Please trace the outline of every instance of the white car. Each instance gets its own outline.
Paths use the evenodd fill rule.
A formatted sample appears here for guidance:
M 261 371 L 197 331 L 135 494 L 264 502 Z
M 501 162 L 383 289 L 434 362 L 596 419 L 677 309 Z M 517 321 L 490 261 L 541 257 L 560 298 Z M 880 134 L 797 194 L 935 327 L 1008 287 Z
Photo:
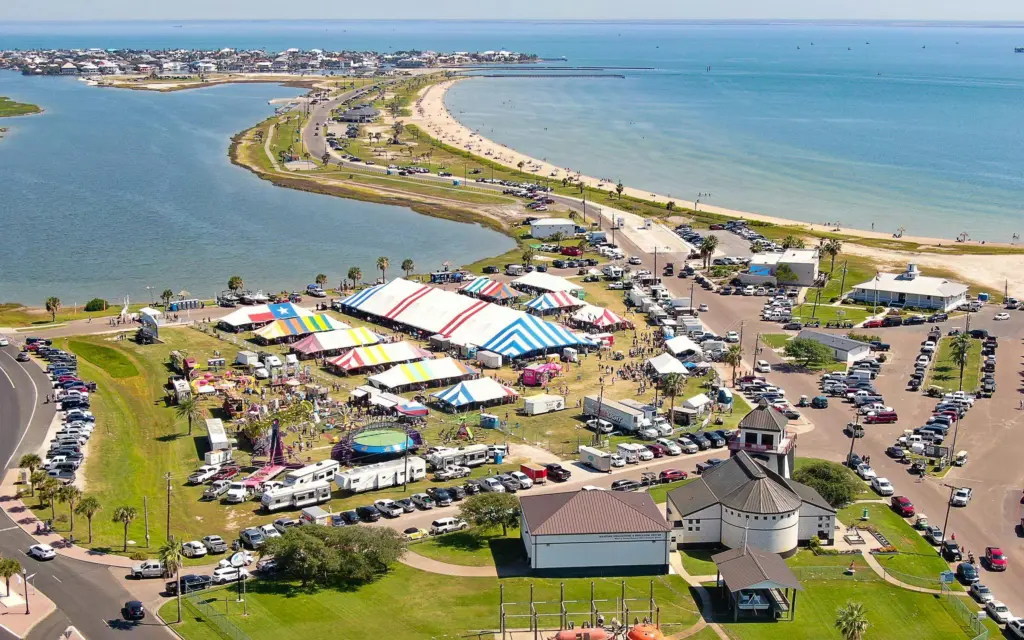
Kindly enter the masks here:
M 4 347 L 9 346 L 9 339 L 4 336 L 0 335 L 0 347 Z
M 986 610 L 990 618 L 1000 624 L 1006 623 L 1010 619 L 1014 618 L 1008 607 L 1000 601 L 996 600 L 991 600 L 986 605 Z
M 268 369 L 261 367 L 255 370 L 254 373 L 255 378 L 260 379 L 268 379 L 270 375 Z
M 208 552 L 208 551 L 205 545 L 198 541 L 192 541 L 182 544 L 182 555 L 189 558 L 196 558 L 205 556 Z
M 994 320 L 1000 321 L 1004 320 L 1008 320 L 1010 317 L 1008 313 L 1004 312 L 999 312 L 1001 313 L 997 313 L 994 317 Z
M 272 524 L 264 524 L 257 527 L 266 539 L 278 537 L 281 537 L 282 533 Z
M 255 560 L 255 559 L 251 552 L 247 551 L 243 551 L 244 555 L 243 557 L 245 566 L 251 565 Z M 218 562 L 217 568 L 232 568 L 230 558 L 224 558 Z
M 27 554 L 32 557 L 38 560 L 53 560 L 56 556 L 56 552 L 50 545 L 44 544 L 37 544 L 29 547 Z
M 218 585 L 236 581 L 240 579 L 247 579 L 249 575 L 248 571 L 243 568 L 230 567 L 220 567 L 214 570 L 211 577 L 213 584 Z
M 404 512 L 401 506 L 397 504 L 392 500 L 388 499 L 382 499 L 374 502 L 373 506 L 378 509 L 381 513 L 387 517 L 393 518 L 401 516 Z
M 641 258 L 637 256 L 631 256 L 628 260 L 628 264 L 633 265 L 640 265 L 642 262 Z
M 709 310 L 709 306 L 705 303 L 703 303 L 698 306 L 698 311 L 701 312 L 708 312 Z
M 638 450 L 638 457 L 640 461 L 649 461 L 654 459 L 654 455 L 653 452 L 645 447 Z
M 739 343 L 740 339 L 738 332 L 734 331 L 728 331 L 725 337 L 725 341 L 731 343 Z
M 485 491 L 497 493 L 504 493 L 505 489 L 501 482 L 494 477 L 486 477 L 481 479 L 482 484 Z
M 513 471 L 508 474 L 520 484 L 523 489 L 527 489 L 532 488 L 533 484 L 533 480 L 528 476 L 524 473 L 520 471 Z
M 994 596 L 988 587 L 979 582 L 971 583 L 970 590 L 970 594 L 976 599 L 983 604 L 988 602 L 994 600 Z
M 663 447 L 664 447 L 668 455 L 673 456 L 680 455 L 682 454 L 682 450 L 678 444 L 670 439 L 666 438 L 659 438 L 655 442 Z
M 858 475 L 864 480 L 868 481 L 877 476 L 876 472 L 866 463 L 863 463 L 858 466 L 856 471 Z
M 767 361 L 763 360 L 757 360 L 755 367 L 755 371 L 759 373 L 771 373 L 771 365 Z
M 886 496 L 890 496 L 894 494 L 894 487 L 888 479 L 883 477 L 876 477 L 871 480 L 871 486 L 879 495 Z
M 271 354 L 264 357 L 263 363 L 266 367 L 271 368 L 278 368 L 283 366 L 283 364 L 279 357 Z
M 1020 618 L 1015 618 L 1008 621 L 1006 625 L 1008 630 L 1012 633 L 1014 637 L 1024 639 L 1024 619 Z
M 591 485 L 586 485 L 582 487 L 581 486 L 581 490 L 586 491 L 602 491 L 607 490 L 603 488 Z
M 625 459 L 619 454 L 611 454 L 610 460 L 612 467 L 625 467 L 626 463 Z
M 203 465 L 189 476 L 188 480 L 190 484 L 202 484 L 204 483 L 218 473 L 220 467 L 216 465 Z

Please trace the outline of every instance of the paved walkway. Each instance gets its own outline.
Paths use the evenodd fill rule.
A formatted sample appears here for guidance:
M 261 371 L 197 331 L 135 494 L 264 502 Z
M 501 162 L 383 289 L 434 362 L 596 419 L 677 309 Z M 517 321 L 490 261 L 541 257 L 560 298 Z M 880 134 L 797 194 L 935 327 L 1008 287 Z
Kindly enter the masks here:
M 470 566 L 447 563 L 426 557 L 411 551 L 407 551 L 400 560 L 403 564 L 426 572 L 459 577 L 499 577 L 499 570 L 494 565 L 482 566 Z M 524 565 L 514 565 L 501 568 L 500 577 L 506 577 L 527 575 L 529 569 Z
M 28 591 L 30 614 L 25 614 L 24 583 L 19 580 L 11 580 L 11 594 L 0 597 L 0 627 L 20 638 L 25 638 L 36 625 L 55 611 L 56 606 L 48 597 L 30 585 Z
M 691 576 L 686 570 L 683 565 L 681 556 L 679 552 L 670 552 L 670 567 L 693 588 L 700 600 L 701 610 L 701 619 L 688 629 L 673 635 L 672 638 L 684 638 L 697 633 L 706 627 L 710 627 L 721 640 L 730 640 L 729 637 L 719 624 L 713 622 L 712 599 L 711 595 L 701 583 L 710 580 L 714 580 L 717 576 Z

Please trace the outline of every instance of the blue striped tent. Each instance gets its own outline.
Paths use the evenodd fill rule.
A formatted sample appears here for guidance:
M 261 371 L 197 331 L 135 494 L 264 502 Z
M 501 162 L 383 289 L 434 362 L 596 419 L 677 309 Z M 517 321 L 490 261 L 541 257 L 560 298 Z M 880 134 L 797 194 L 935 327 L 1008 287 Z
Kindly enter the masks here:
M 559 325 L 525 314 L 517 320 L 501 330 L 481 346 L 482 349 L 498 353 L 509 358 L 517 358 L 529 353 L 546 350 L 555 350 L 566 347 L 573 347 L 581 345 L 595 345 L 592 340 L 572 332 Z
M 491 378 L 480 378 L 480 379 L 465 381 L 447 389 L 435 393 L 431 396 L 442 403 L 455 408 L 460 408 L 469 405 L 489 403 L 496 401 L 506 402 L 514 400 L 519 395 L 516 391 L 497 382 Z

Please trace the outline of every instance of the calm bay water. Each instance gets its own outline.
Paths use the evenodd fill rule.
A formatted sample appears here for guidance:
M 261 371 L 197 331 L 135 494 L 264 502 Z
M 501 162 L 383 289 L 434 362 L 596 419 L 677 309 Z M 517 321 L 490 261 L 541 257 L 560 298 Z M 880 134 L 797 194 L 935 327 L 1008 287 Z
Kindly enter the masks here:
M 76 80 L 64 78 L 27 78 L 15 73 L 0 73 L 0 94 L 38 104 L 46 110 L 43 115 L 0 121 L 13 130 L 0 144 L 0 300 L 40 305 L 48 295 L 58 295 L 66 305 L 99 296 L 118 301 L 128 293 L 136 300 L 148 300 L 147 284 L 159 295 L 166 287 L 208 297 L 225 288 L 229 276 L 241 275 L 248 286 L 273 291 L 303 287 L 322 271 L 334 285 L 354 266 L 361 267 L 365 279 L 374 279 L 376 257 L 389 256 L 392 276 L 404 258 L 412 258 L 420 270 L 438 268 L 446 259 L 458 264 L 501 253 L 514 246 L 509 238 L 481 227 L 422 216 L 409 210 L 278 188 L 231 164 L 226 155 L 230 137 L 274 112 L 267 100 L 295 95 L 297 90 L 269 85 L 237 85 L 165 94 L 91 88 Z
M 709 192 L 711 204 L 810 221 L 839 221 L 846 226 L 950 237 L 965 230 L 978 239 L 1008 240 L 1011 233 L 1024 231 L 1024 55 L 1012 51 L 1024 43 L 1024 30 L 1006 27 L 964 27 L 517 22 L 297 22 L 56 24 L 0 24 L 0 47 L 197 47 L 455 50 L 509 49 L 567 58 L 566 64 L 652 67 L 652 71 L 627 71 L 625 79 L 477 79 L 459 83 L 448 95 L 448 104 L 460 121 L 511 147 L 574 169 L 687 199 Z M 268 98 L 290 95 L 293 90 L 256 85 L 167 94 L 94 90 L 74 81 L 1 75 L 0 94 L 36 102 L 48 110 L 43 117 L 5 121 L 16 131 L 0 144 L 0 219 L 6 248 L 0 256 L 0 298 L 37 302 L 53 291 L 65 296 L 145 294 L 145 284 L 213 293 L 234 272 L 262 288 L 296 287 L 323 270 L 335 281 L 353 263 L 371 275 L 375 256 L 412 257 L 422 266 L 500 252 L 509 242 L 485 230 L 421 217 L 410 212 L 277 189 L 227 163 L 227 137 L 269 114 Z

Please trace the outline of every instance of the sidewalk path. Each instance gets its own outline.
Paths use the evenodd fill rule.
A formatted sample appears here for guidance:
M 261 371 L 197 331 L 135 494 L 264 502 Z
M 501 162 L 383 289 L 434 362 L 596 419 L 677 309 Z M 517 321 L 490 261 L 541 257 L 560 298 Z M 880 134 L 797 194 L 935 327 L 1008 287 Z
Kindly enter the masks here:
M 11 586 L 12 593 L 6 596 L 0 597 L 0 627 L 20 638 L 25 638 L 34 627 L 56 610 L 55 604 L 44 594 L 30 584 L 28 597 L 30 613 L 25 615 L 24 583 L 19 580 L 11 580 Z
M 714 580 L 717 576 L 691 576 L 685 569 L 679 552 L 671 552 L 670 557 L 670 567 L 693 588 L 700 600 L 701 612 L 701 619 L 687 630 L 671 636 L 673 638 L 684 638 L 697 633 L 705 627 L 710 627 L 721 640 L 731 640 L 721 626 L 713 621 L 712 596 L 700 582 Z
M 407 551 L 400 560 L 403 564 L 426 572 L 459 577 L 499 577 L 499 572 L 495 566 L 469 566 L 446 563 L 423 556 L 411 551 Z M 500 577 L 526 575 L 527 571 L 525 566 L 515 565 L 503 568 Z

